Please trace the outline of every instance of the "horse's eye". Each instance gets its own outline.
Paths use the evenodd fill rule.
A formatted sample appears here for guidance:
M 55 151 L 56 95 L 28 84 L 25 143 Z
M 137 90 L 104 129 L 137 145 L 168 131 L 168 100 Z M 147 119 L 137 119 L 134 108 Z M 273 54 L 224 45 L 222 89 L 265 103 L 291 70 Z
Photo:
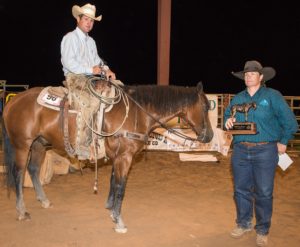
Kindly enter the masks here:
M 212 109 L 212 107 L 209 101 L 207 101 L 205 105 L 205 109 L 207 112 Z

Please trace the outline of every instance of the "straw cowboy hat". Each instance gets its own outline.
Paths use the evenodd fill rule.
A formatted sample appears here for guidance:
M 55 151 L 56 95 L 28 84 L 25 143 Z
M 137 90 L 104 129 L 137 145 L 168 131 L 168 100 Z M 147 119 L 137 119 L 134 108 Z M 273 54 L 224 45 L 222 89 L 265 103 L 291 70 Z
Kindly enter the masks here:
M 76 20 L 79 15 L 84 15 L 89 17 L 97 21 L 100 21 L 102 19 L 102 15 L 101 15 L 95 18 L 96 8 L 95 6 L 88 3 L 81 7 L 76 5 L 75 4 L 72 8 L 72 13 Z
M 258 72 L 263 75 L 263 81 L 265 82 L 271 79 L 276 75 L 276 71 L 271 67 L 262 67 L 262 66 L 258 61 L 252 60 L 253 61 L 248 61 L 245 63 L 244 70 L 242 71 L 236 72 L 232 72 L 233 75 L 238 78 L 244 80 L 244 74 L 247 72 Z

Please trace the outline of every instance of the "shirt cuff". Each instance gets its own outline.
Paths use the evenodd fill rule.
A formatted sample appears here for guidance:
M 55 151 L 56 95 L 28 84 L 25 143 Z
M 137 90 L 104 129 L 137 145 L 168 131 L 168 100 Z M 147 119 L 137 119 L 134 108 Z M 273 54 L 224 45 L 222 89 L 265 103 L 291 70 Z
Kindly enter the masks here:
M 108 71 L 109 69 L 110 68 L 106 65 L 104 65 L 100 67 L 105 71 Z
M 282 144 L 287 145 L 289 140 L 290 139 L 284 138 L 282 138 L 279 142 Z
M 93 68 L 87 68 L 86 74 L 93 74 Z

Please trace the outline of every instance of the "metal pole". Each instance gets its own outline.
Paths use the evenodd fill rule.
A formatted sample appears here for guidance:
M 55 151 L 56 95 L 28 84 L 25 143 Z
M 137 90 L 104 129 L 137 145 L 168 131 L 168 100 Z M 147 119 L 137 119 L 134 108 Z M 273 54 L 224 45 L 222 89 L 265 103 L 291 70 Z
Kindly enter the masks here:
M 169 85 L 169 81 L 170 53 L 170 42 L 171 20 L 171 1 L 173 0 L 158 0 L 158 38 L 157 69 L 157 84 L 160 85 Z

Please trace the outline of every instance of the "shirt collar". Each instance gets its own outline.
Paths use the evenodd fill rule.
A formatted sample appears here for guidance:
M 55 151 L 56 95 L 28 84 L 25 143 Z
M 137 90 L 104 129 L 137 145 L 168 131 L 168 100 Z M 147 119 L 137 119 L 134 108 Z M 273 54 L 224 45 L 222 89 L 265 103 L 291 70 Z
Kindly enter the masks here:
M 265 88 L 265 86 L 260 86 L 260 87 L 255 93 L 252 97 L 250 95 L 248 92 L 247 87 L 244 91 L 244 95 L 250 97 L 251 98 L 253 98 L 260 95 L 264 92 Z
M 85 33 L 78 27 L 77 26 L 75 30 L 81 40 L 87 40 L 89 36 L 87 36 L 89 35 Z

